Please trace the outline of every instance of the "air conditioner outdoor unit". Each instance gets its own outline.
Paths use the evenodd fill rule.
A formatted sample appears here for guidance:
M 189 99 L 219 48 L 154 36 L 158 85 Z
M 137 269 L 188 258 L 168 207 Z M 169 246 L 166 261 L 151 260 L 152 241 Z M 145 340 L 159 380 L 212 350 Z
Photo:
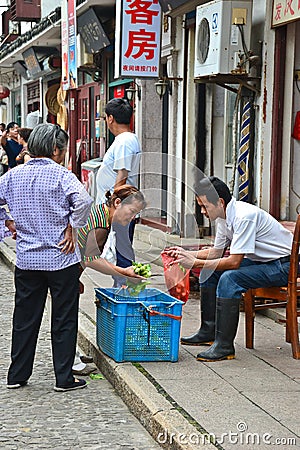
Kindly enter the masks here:
M 195 78 L 204 76 L 220 74 L 229 74 L 236 69 L 238 63 L 243 54 L 245 58 L 245 49 L 249 50 L 251 30 L 252 8 L 252 1 L 246 0 L 216 0 L 197 7 L 196 14 L 195 71 L 194 72 Z

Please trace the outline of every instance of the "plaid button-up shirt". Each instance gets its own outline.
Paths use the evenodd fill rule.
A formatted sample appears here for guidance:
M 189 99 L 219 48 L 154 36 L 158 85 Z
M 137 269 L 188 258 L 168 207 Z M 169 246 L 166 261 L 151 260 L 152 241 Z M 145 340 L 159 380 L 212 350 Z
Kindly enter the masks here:
M 80 261 L 80 253 L 77 245 L 74 253 L 66 255 L 57 244 L 64 239 L 64 231 L 69 223 L 76 229 L 85 225 L 91 209 L 92 200 L 74 174 L 52 160 L 48 158 L 35 158 L 22 165 L 11 170 L 0 178 L 0 205 L 8 205 L 10 217 L 4 207 L 0 208 L 0 237 L 4 235 L 4 221 L 12 217 L 15 222 L 17 233 L 17 257 L 16 264 L 18 268 L 25 270 L 44 270 L 51 271 L 63 269 Z

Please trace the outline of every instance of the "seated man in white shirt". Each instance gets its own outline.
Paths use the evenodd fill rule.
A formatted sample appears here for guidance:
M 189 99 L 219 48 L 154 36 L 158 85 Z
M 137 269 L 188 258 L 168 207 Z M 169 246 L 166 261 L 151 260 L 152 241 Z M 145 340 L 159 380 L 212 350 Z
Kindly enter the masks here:
M 236 200 L 232 197 L 228 188 L 225 183 L 216 177 L 209 177 L 201 180 L 196 187 L 196 197 L 202 213 L 212 221 L 216 221 L 217 228 L 215 242 L 212 248 L 195 251 L 186 251 L 179 247 L 169 249 L 170 254 L 177 257 L 176 261 L 189 268 L 193 267 L 202 269 L 200 276 L 201 313 L 201 327 L 196 333 L 188 337 L 182 337 L 181 343 L 185 345 L 202 345 L 213 344 L 209 349 L 198 354 L 197 361 L 216 361 L 235 358 L 234 341 L 237 330 L 239 315 L 239 305 L 242 294 L 250 288 L 277 286 L 287 285 L 288 280 L 289 264 L 293 235 L 269 214 L 263 210 L 251 204 Z M 226 247 L 230 247 L 230 257 L 223 257 Z

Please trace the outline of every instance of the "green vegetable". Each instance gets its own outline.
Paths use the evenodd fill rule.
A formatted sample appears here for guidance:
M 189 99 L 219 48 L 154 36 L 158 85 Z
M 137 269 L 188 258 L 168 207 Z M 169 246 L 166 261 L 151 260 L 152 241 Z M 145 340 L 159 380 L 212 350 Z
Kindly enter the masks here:
M 148 284 L 150 284 L 150 281 L 144 281 L 137 283 L 135 283 L 129 280 L 127 280 L 128 292 L 130 296 L 137 296 L 145 289 Z
M 93 380 L 105 379 L 104 378 L 104 376 L 102 374 L 98 373 L 94 374 L 96 373 L 92 373 L 88 376 Z
M 138 263 L 133 261 L 132 263 L 132 267 L 133 267 L 135 273 L 143 277 L 147 278 L 151 277 L 152 273 L 151 272 L 151 265 L 149 264 Z
M 137 296 L 145 289 L 148 284 L 150 284 L 150 281 L 144 281 L 136 282 L 129 279 L 126 284 L 127 284 L 128 290 L 130 296 Z M 150 278 L 152 274 L 151 271 L 151 265 L 149 264 L 138 263 L 133 261 L 132 264 L 133 269 L 136 274 L 139 275 L 144 278 Z
M 181 269 L 183 273 L 186 273 L 186 269 L 179 263 L 178 265 L 180 269 Z

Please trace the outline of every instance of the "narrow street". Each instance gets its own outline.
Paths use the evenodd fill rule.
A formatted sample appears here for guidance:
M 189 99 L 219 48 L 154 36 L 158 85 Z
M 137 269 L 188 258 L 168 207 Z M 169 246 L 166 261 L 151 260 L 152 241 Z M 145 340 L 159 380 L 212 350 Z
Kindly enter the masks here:
M 107 380 L 92 380 L 88 377 L 89 383 L 87 389 L 65 393 L 58 393 L 53 390 L 55 380 L 52 366 L 49 318 L 49 303 L 45 311 L 43 323 L 41 328 L 33 374 L 27 387 L 15 390 L 7 390 L 6 385 L 6 374 L 10 359 L 11 324 L 14 298 L 13 274 L 0 259 L 0 277 L 1 281 L 0 302 L 1 313 L 0 334 L 0 347 L 1 351 L 0 370 L 1 391 L 0 396 L 1 412 L 0 435 L 0 450 L 17 449 L 49 449 L 53 450 L 98 449 L 154 450 L 161 448 L 150 436 L 117 395 Z

